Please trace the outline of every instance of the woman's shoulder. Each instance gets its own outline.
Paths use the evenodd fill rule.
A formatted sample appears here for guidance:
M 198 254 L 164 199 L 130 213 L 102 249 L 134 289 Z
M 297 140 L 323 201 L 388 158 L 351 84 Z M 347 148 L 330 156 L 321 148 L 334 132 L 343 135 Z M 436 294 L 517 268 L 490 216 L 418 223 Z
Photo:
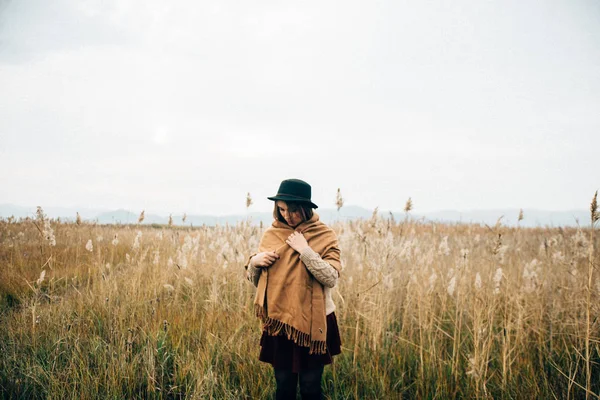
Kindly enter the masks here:
M 263 236 L 266 235 L 272 234 L 276 229 L 275 227 L 271 226 L 269 226 L 264 230 L 262 234 Z
M 316 227 L 323 233 L 334 238 L 337 238 L 337 234 L 334 229 L 325 223 L 321 221 L 317 221 Z

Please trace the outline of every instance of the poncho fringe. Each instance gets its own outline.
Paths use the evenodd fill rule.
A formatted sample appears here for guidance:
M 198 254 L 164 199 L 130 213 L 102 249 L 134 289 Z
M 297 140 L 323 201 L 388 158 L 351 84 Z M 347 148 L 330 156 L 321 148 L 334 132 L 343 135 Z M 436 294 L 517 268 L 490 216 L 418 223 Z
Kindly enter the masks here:
M 277 336 L 283 331 L 284 331 L 288 339 L 300 346 L 309 348 L 309 354 L 325 354 L 327 350 L 326 341 L 311 341 L 309 335 L 298 330 L 287 324 L 269 317 L 265 315 L 264 308 L 259 305 L 255 305 L 256 314 L 263 322 L 263 329 L 271 336 Z

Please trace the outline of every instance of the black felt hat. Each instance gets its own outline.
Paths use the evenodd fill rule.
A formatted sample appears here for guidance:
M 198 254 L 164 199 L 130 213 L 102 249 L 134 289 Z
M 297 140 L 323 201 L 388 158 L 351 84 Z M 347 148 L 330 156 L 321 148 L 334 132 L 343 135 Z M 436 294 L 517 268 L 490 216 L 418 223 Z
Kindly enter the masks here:
M 310 204 L 312 208 L 318 208 L 318 206 L 311 201 L 311 186 L 307 183 L 298 179 L 288 179 L 281 182 L 277 195 L 267 198 L 270 200 L 276 201 L 278 200 L 285 201 L 302 202 Z

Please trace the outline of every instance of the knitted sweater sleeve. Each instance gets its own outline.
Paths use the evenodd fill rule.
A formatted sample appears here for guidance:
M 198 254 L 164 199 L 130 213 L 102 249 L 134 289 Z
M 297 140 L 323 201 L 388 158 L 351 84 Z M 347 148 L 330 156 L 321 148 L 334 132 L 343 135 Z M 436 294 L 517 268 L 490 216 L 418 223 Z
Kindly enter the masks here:
M 249 259 L 247 266 L 247 279 L 251 282 L 252 282 L 255 287 L 257 287 L 261 272 L 261 268 L 258 268 L 253 265 L 252 259 L 252 255 Z
M 302 261 L 313 276 L 322 284 L 326 287 L 332 288 L 337 284 L 338 278 L 338 272 L 326 261 L 321 258 L 319 254 L 309 247 L 308 247 L 299 255 Z

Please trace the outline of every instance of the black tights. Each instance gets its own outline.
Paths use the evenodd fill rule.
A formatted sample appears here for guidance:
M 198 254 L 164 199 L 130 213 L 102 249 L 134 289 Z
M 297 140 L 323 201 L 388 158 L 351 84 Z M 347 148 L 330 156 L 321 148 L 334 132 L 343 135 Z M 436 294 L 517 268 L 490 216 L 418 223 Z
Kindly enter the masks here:
M 324 367 L 322 366 L 317 368 L 308 370 L 301 371 L 300 373 L 294 373 L 290 370 L 274 369 L 277 386 L 276 395 L 276 400 L 295 400 L 298 381 L 299 380 L 300 386 L 300 390 L 303 400 L 319 400 L 322 398 L 321 383 L 321 379 Z

